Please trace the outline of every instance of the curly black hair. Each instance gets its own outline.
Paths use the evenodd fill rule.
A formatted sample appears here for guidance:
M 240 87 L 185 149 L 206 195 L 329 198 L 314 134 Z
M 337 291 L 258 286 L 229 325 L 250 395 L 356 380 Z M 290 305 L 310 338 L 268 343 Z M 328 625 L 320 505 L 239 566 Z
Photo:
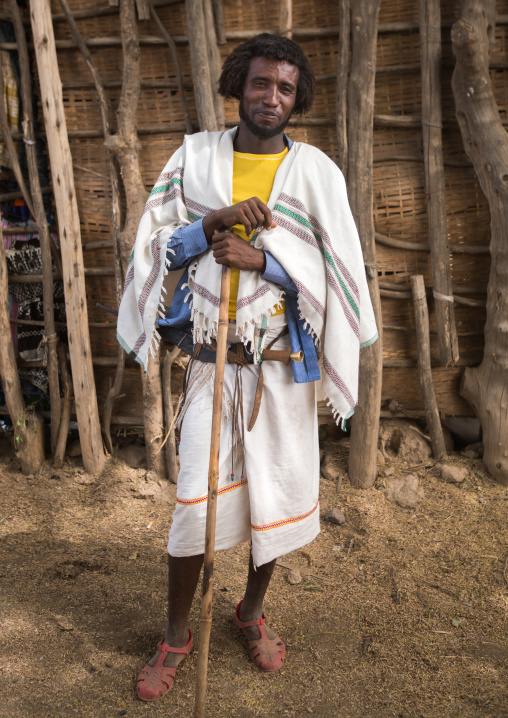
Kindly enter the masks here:
M 248 72 L 251 59 L 261 56 L 276 60 L 285 61 L 299 68 L 299 77 L 295 104 L 293 110 L 295 114 L 303 114 L 311 108 L 314 99 L 315 83 L 314 74 L 307 58 L 300 45 L 292 39 L 267 33 L 262 33 L 246 41 L 235 48 L 227 58 L 224 63 L 219 81 L 219 93 L 227 99 L 234 98 L 240 100 L 242 96 L 243 88 Z

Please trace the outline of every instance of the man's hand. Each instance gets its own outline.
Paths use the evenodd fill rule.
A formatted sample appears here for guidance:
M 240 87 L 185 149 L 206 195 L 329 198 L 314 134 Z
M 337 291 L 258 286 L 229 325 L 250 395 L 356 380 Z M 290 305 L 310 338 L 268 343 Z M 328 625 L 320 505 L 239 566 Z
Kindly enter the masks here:
M 257 227 L 262 227 L 268 230 L 276 226 L 272 219 L 271 211 L 258 197 L 253 197 L 244 201 L 231 206 L 220 209 L 204 217 L 203 222 L 203 229 L 208 242 L 212 241 L 214 231 L 232 227 L 239 224 L 243 225 L 247 236 L 250 236 Z
M 263 251 L 253 247 L 242 238 L 230 231 L 220 232 L 216 230 L 212 237 L 212 250 L 216 263 L 230 266 L 240 270 L 254 270 L 263 273 L 266 267 L 266 259 Z

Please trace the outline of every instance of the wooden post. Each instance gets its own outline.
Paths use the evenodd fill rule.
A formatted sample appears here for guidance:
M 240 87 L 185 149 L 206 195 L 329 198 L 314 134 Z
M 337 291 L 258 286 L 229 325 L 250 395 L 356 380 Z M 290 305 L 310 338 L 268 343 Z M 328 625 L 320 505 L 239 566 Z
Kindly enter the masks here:
M 440 0 L 419 0 L 420 47 L 422 70 L 422 127 L 426 184 L 430 250 L 437 332 L 441 362 L 445 366 L 454 365 L 459 357 L 458 342 L 455 323 L 453 302 L 450 298 L 452 294 L 452 285 L 448 241 L 445 186 L 442 145 L 441 78 L 441 23 Z
M 136 0 L 136 4 L 138 16 L 139 20 L 148 20 L 150 17 L 150 7 L 149 0 Z
M 360 351 L 359 398 L 352 425 L 349 464 L 349 476 L 354 487 L 369 488 L 374 484 L 377 472 L 376 468 L 382 381 L 382 320 L 376 261 L 375 238 L 372 207 L 373 199 L 372 178 L 373 116 L 378 17 L 381 0 L 357 0 L 352 6 L 352 43 L 351 64 L 348 94 L 348 196 L 361 241 L 369 289 L 379 333 L 379 340 Z
M 162 443 L 164 439 L 164 422 L 160 356 L 159 350 L 153 356 L 149 353 L 146 373 L 142 372 L 143 405 L 144 415 L 144 428 L 146 448 L 147 464 L 148 469 L 155 472 L 159 478 L 166 478 L 166 470 L 162 448 Z
M 223 98 L 218 92 L 218 86 L 222 65 L 218 46 L 213 9 L 212 0 L 203 0 L 203 7 L 205 23 L 207 29 L 206 36 L 211 87 L 217 126 L 218 131 L 224 129 L 224 109 Z
M 218 127 L 214 104 L 210 69 L 208 59 L 208 46 L 203 5 L 203 0 L 186 0 L 186 7 L 187 27 L 193 31 L 189 33 L 189 45 L 196 105 L 200 130 L 216 131 Z
M 279 0 L 279 31 L 280 35 L 290 38 L 292 38 L 292 0 Z
M 339 18 L 340 26 L 337 73 L 336 123 L 338 146 L 338 165 L 347 181 L 347 167 L 348 155 L 347 132 L 347 104 L 349 65 L 350 31 L 351 0 L 339 0 Z
M 136 115 L 140 92 L 140 51 L 138 38 L 134 0 L 123 0 L 120 4 L 120 25 L 123 55 L 123 63 L 122 90 L 117 112 L 118 133 L 107 135 L 104 145 L 115 154 L 119 162 L 125 193 L 125 202 L 126 210 L 124 223 L 120 235 L 122 266 L 125 275 L 140 219 L 143 211 L 147 193 L 142 179 L 139 160 L 141 148 L 137 133 Z
M 8 292 L 7 265 L 3 237 L 0 225 L 0 373 L 8 410 L 13 424 L 16 455 L 21 464 L 22 472 L 27 475 L 34 473 L 39 470 L 44 460 L 44 424 L 40 417 L 31 408 L 26 410 L 20 387 L 18 372 L 10 328 Z
M 188 104 L 186 99 L 182 71 L 177 48 L 173 39 L 164 26 L 153 6 L 150 4 L 150 15 L 157 26 L 161 35 L 167 43 L 170 49 L 172 56 L 182 108 L 183 113 L 188 134 L 192 134 L 193 130 Z
M 73 394 L 72 387 L 72 379 L 68 364 L 67 353 L 63 345 L 59 343 L 57 349 L 63 388 L 63 406 L 61 414 L 61 418 L 60 429 L 54 456 L 54 462 L 55 466 L 62 466 L 68 437 L 71 414 Z
M 64 287 L 68 325 L 69 346 L 79 431 L 83 462 L 88 472 L 98 475 L 103 469 L 105 458 L 101 436 L 91 354 L 79 217 L 74 185 L 71 154 L 67 134 L 60 77 L 58 67 L 49 0 L 39 0 L 30 5 L 30 12 L 41 94 L 53 180 L 54 193 L 57 212 L 62 256 Z
M 120 23 L 124 61 L 122 91 L 117 114 L 118 120 L 118 133 L 106 137 L 105 146 L 117 156 L 123 181 L 126 200 L 126 211 L 124 224 L 119 234 L 119 243 L 123 269 L 125 274 L 140 219 L 142 215 L 147 194 L 142 179 L 139 158 L 141 147 L 137 134 L 136 115 L 140 92 L 140 52 L 134 4 L 134 0 L 122 0 L 120 7 Z M 148 374 L 141 369 L 141 377 L 143 388 L 143 406 L 148 468 L 156 473 L 161 479 L 165 476 L 164 463 L 161 451 L 163 436 L 163 424 L 162 392 L 158 352 L 155 359 L 150 358 Z M 109 396 L 115 396 L 121 384 L 117 375 Z M 107 422 L 111 421 L 112 401 L 107 406 L 108 412 L 104 417 Z
M 508 222 L 508 140 L 493 93 L 489 72 L 489 59 L 495 36 L 496 0 L 465 0 L 461 3 L 462 17 L 452 28 L 452 45 L 457 62 L 452 79 L 452 84 L 458 119 L 466 152 L 473 164 L 484 193 L 489 203 L 491 216 L 491 266 L 488 286 L 484 357 L 478 368 L 466 368 L 461 393 L 473 406 L 483 426 L 484 461 L 493 479 L 508 487 L 508 244 L 506 233 Z
M 177 358 L 181 351 L 177 346 L 170 350 L 166 350 L 163 362 L 162 379 L 164 410 L 164 415 L 166 430 L 169 434 L 165 440 L 167 472 L 169 480 L 173 483 L 177 484 L 177 461 L 175 439 L 175 433 L 173 425 L 174 415 L 171 386 L 171 373 L 173 362 Z
M 410 277 L 414 307 L 416 330 L 418 377 L 424 405 L 427 424 L 430 434 L 433 454 L 436 459 L 446 458 L 446 451 L 440 418 L 432 380 L 430 349 L 429 318 L 424 280 L 422 274 Z
M 33 121 L 31 74 L 25 31 L 17 0 L 9 0 L 9 10 L 14 27 L 17 42 L 20 67 L 20 78 L 23 118 L 22 122 L 30 184 L 32 195 L 33 216 L 37 224 L 41 252 L 44 324 L 47 347 L 47 366 L 51 416 L 50 424 L 51 436 L 51 449 L 54 457 L 60 428 L 61 414 L 57 348 L 58 340 L 55 327 L 53 294 L 54 290 L 51 246 L 54 244 L 49 232 L 40 184 Z
M 80 33 L 66 0 L 59 0 L 76 43 L 82 54 L 93 80 L 98 96 L 102 128 L 105 141 L 111 136 L 109 121 L 107 101 L 104 86 L 88 48 Z M 112 212 L 114 259 L 115 284 L 117 303 L 119 307 L 123 291 L 123 275 L 121 266 L 120 227 L 120 207 L 118 174 L 112 150 L 108 148 L 108 160 L 112 199 Z M 112 454 L 113 450 L 110 427 L 114 403 L 121 390 L 123 380 L 125 364 L 125 353 L 122 347 L 118 344 L 117 355 L 117 369 L 114 382 L 104 402 L 102 431 L 107 450 Z
M 225 27 L 223 5 L 223 0 L 213 0 L 213 12 L 214 16 L 217 41 L 219 45 L 225 45 L 227 42 L 225 31 Z

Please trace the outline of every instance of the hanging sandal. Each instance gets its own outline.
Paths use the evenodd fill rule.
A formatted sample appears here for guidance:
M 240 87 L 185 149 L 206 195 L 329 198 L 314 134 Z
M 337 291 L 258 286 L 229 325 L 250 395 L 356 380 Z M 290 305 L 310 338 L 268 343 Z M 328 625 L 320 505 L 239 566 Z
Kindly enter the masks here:
M 137 681 L 137 694 L 140 699 L 144 701 L 156 701 L 163 697 L 172 686 L 175 678 L 176 671 L 176 667 L 165 667 L 164 662 L 168 653 L 181 654 L 188 655 L 192 648 L 193 644 L 192 634 L 189 628 L 189 639 L 187 643 L 184 647 L 178 648 L 172 647 L 167 644 L 164 636 L 157 648 L 160 653 L 154 666 L 146 665 L 139 674 Z
M 241 621 L 239 617 L 239 613 L 242 601 L 238 605 L 236 611 L 236 622 L 239 629 L 243 629 L 255 626 L 257 626 L 261 636 L 257 639 L 248 640 L 249 648 L 252 660 L 256 666 L 265 672 L 271 672 L 279 670 L 283 665 L 285 657 L 285 646 L 281 639 L 277 636 L 271 640 L 268 636 L 265 627 L 266 617 L 263 611 L 262 617 L 251 621 Z

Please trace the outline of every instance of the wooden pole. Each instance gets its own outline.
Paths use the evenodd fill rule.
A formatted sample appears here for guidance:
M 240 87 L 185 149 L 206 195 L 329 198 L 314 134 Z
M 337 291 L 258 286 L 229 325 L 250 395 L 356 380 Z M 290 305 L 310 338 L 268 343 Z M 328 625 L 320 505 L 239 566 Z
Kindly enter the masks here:
M 150 14 L 157 26 L 162 36 L 168 44 L 172 55 L 180 98 L 188 135 L 192 134 L 193 130 L 191 118 L 185 93 L 182 71 L 177 48 L 175 43 L 171 36 L 164 26 L 153 6 L 150 4 Z
M 473 164 L 483 191 L 489 203 L 491 218 L 491 239 L 490 243 L 491 265 L 488 287 L 484 356 L 479 367 L 466 369 L 460 392 L 473 406 L 482 424 L 484 449 L 484 461 L 491 476 L 504 486 L 508 485 L 508 245 L 506 229 L 508 225 L 508 138 L 500 120 L 499 111 L 494 95 L 488 67 L 495 35 L 496 5 L 494 0 L 464 0 L 461 4 L 462 18 L 453 26 L 451 35 L 453 51 L 457 60 L 452 82 L 458 120 L 466 152 Z
M 0 228 L 0 375 L 9 413 L 13 424 L 16 455 L 21 464 L 22 472 L 27 475 L 32 474 L 39 470 L 44 460 L 44 424 L 34 411 L 25 407 L 20 385 L 10 326 L 8 294 L 7 267 L 3 236 Z
M 51 15 L 50 0 L 38 0 L 29 5 L 41 93 L 41 103 L 43 108 L 53 180 L 54 194 L 57 211 L 62 257 L 70 355 L 83 463 L 90 474 L 98 474 L 102 471 L 105 459 L 101 436 L 91 354 L 86 294 L 79 217 L 75 191 L 71 156 L 67 134 L 62 92 Z
M 199 645 L 197 665 L 197 678 L 194 711 L 194 718 L 204 718 L 209 645 L 212 617 L 213 579 L 217 490 L 219 478 L 219 461 L 225 362 L 226 362 L 228 322 L 228 314 L 231 268 L 223 264 L 222 273 L 221 288 L 214 387 L 210 457 L 208 481 L 208 497 L 206 521 L 202 600 L 201 607 Z
M 203 0 L 203 8 L 205 23 L 207 29 L 206 36 L 210 76 L 211 88 L 218 131 L 224 129 L 224 109 L 223 98 L 218 92 L 218 85 L 222 66 L 215 27 L 215 23 L 213 9 L 212 0 Z
M 122 91 L 117 112 L 118 122 L 118 133 L 106 136 L 105 146 L 114 153 L 118 160 L 125 192 L 126 206 L 125 220 L 119 235 L 119 251 L 124 274 L 128 265 L 129 258 L 146 199 L 146 192 L 142 178 L 139 158 L 141 147 L 137 132 L 136 114 L 140 93 L 140 50 L 135 11 L 134 0 L 122 0 L 120 7 L 120 24 L 123 53 L 123 78 Z M 145 420 L 145 435 L 148 468 L 156 473 L 161 480 L 166 475 L 161 448 L 164 427 L 159 357 L 157 352 L 157 357 L 149 359 L 149 369 L 146 374 L 141 367 L 141 378 L 143 389 L 143 408 Z M 109 397 L 120 390 L 120 382 L 118 372 Z M 111 419 L 108 405 L 108 413 L 103 416 L 109 426 Z M 109 444 L 112 449 L 111 440 L 109 436 Z
M 16 35 L 20 68 L 20 80 L 23 115 L 22 123 L 32 199 L 33 216 L 37 224 L 41 253 L 44 325 L 47 344 L 47 364 L 51 417 L 50 425 L 52 454 L 55 454 L 61 419 L 57 348 L 58 340 L 55 327 L 53 293 L 54 289 L 52 273 L 52 255 L 51 248 L 54 244 L 49 232 L 40 184 L 33 121 L 31 74 L 25 30 L 18 5 L 16 0 L 9 0 L 9 8 Z M 60 261 L 59 268 L 63 269 Z
M 57 349 L 64 394 L 62 407 L 60 428 L 54 455 L 54 462 L 55 466 L 62 466 L 68 437 L 71 414 L 73 393 L 72 388 L 72 379 L 68 364 L 67 353 L 65 347 L 59 342 Z
M 171 350 L 167 350 L 164 356 L 162 374 L 162 382 L 165 426 L 167 433 L 172 426 L 169 436 L 165 438 L 166 459 L 168 479 L 175 484 L 177 483 L 177 461 L 175 437 L 175 432 L 173 426 L 174 414 L 171 385 L 171 372 L 173 363 L 179 355 L 181 350 L 176 346 Z
M 292 15 L 293 7 L 292 0 L 279 0 L 279 31 L 280 35 L 290 38 L 292 38 L 292 26 L 293 22 Z
M 360 351 L 359 398 L 352 425 L 349 461 L 349 474 L 351 482 L 356 488 L 370 488 L 374 483 L 377 472 L 376 468 L 382 381 L 382 327 L 381 306 L 378 283 L 372 206 L 373 202 L 372 158 L 373 136 L 373 116 L 378 17 L 381 0 L 358 0 L 352 4 L 352 43 L 351 64 L 348 94 L 348 196 L 361 241 L 369 289 L 379 334 L 378 341 Z
M 146 453 L 148 469 L 156 473 L 159 479 L 166 478 L 166 469 L 162 444 L 164 439 L 164 425 L 163 394 L 161 376 L 161 366 L 159 349 L 152 356 L 149 352 L 146 374 L 142 370 L 142 386 Z
M 338 165 L 347 180 L 348 143 L 347 142 L 347 97 L 349 66 L 350 32 L 350 19 L 351 11 L 350 4 L 351 0 L 339 0 L 339 12 L 340 28 L 337 71 L 336 127 L 337 129 L 338 151 Z
M 108 148 L 109 179 L 111 184 L 114 263 L 115 283 L 117 303 L 119 307 L 123 291 L 123 275 L 121 266 L 120 229 L 120 206 L 118 173 L 112 150 Z M 66 0 L 59 0 L 67 20 L 73 37 L 82 54 L 93 80 L 98 96 L 102 127 L 105 141 L 111 136 L 110 130 L 107 101 L 103 84 L 100 75 L 89 51 L 80 33 Z M 114 402 L 121 390 L 123 380 L 125 364 L 125 353 L 119 344 L 117 350 L 117 369 L 114 382 L 104 402 L 102 431 L 107 450 L 112 454 L 113 450 L 110 427 Z
M 223 6 L 223 0 L 213 0 L 213 12 L 214 16 L 217 41 L 219 45 L 225 45 L 227 42 L 225 31 L 224 13 Z
M 195 99 L 200 130 L 216 131 L 218 127 L 214 104 L 211 77 L 208 58 L 208 47 L 203 4 L 203 0 L 186 0 L 186 9 L 187 27 L 193 29 L 189 36 L 189 43 Z
M 418 376 L 425 411 L 427 425 L 430 435 L 433 454 L 436 459 L 446 458 L 446 451 L 436 398 L 432 382 L 430 347 L 429 319 L 424 280 L 422 274 L 410 277 L 414 307 L 416 330 Z
M 453 300 L 450 302 L 452 280 L 449 256 L 445 184 L 442 144 L 441 79 L 441 23 L 440 0 L 419 0 L 420 46 L 422 69 L 422 123 L 429 232 L 429 241 L 431 253 L 431 267 L 434 291 L 436 322 L 440 356 L 443 366 L 453 366 L 459 358 L 458 342 L 455 323 Z

